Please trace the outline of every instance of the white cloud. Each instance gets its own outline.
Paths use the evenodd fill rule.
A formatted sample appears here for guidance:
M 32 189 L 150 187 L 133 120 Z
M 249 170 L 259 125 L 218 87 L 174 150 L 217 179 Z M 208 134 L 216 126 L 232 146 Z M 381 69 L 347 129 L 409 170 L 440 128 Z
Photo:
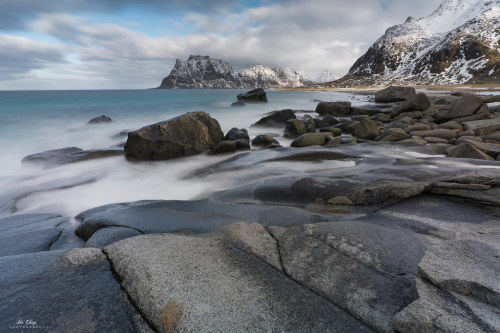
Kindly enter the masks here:
M 429 0 L 415 4 L 407 0 L 390 3 L 385 0 L 374 1 L 362 0 L 340 1 L 313 0 L 309 1 L 290 1 L 234 12 L 220 10 L 216 13 L 202 14 L 198 11 L 186 14 L 181 23 L 194 28 L 190 34 L 153 37 L 135 30 L 132 25 L 102 24 L 92 23 L 79 16 L 61 13 L 43 14 L 29 26 L 31 30 L 59 39 L 63 46 L 26 39 L 13 41 L 11 37 L 4 36 L 4 43 L 10 39 L 15 48 L 1 48 L 9 51 L 0 51 L 0 60 L 14 49 L 21 59 L 32 59 L 23 66 L 21 61 L 10 71 L 10 75 L 19 79 L 28 77 L 32 82 L 49 81 L 52 88 L 60 79 L 61 88 L 70 87 L 81 88 L 93 83 L 92 88 L 145 88 L 159 85 L 162 78 L 168 74 L 176 58 L 186 59 L 190 54 L 201 54 L 223 59 L 240 68 L 257 63 L 273 66 L 279 65 L 307 71 L 329 69 L 339 76 L 345 74 L 354 61 L 391 25 L 403 22 L 407 15 L 418 16 L 430 13 L 439 4 Z

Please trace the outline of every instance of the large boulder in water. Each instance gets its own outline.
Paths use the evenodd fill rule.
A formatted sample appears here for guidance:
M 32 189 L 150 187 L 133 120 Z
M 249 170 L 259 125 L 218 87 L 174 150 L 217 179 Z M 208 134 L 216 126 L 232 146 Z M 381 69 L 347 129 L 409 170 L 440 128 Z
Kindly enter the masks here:
M 166 121 L 146 126 L 136 131 L 129 133 L 127 142 L 124 148 L 127 159 L 150 160 L 163 160 L 198 154 L 206 151 L 224 139 L 224 135 L 218 122 L 205 112 L 191 112 Z
M 414 88 L 410 87 L 405 87 L 391 86 L 375 93 L 375 103 L 389 103 L 396 102 L 405 101 L 415 96 L 416 92 Z
M 258 88 L 247 92 L 243 94 L 238 94 L 237 96 L 238 102 L 251 103 L 260 103 L 264 102 L 264 103 L 268 102 L 266 93 L 263 88 Z

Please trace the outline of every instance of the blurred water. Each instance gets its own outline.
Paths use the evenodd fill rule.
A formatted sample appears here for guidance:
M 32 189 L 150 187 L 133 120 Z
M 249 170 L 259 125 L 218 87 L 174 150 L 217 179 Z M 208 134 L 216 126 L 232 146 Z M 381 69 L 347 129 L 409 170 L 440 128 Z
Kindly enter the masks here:
M 22 188 L 36 190 L 39 184 L 46 184 L 61 179 L 96 177 L 96 182 L 67 189 L 33 193 L 18 201 L 18 212 L 45 212 L 74 215 L 83 210 L 108 203 L 149 199 L 174 199 L 185 200 L 234 185 L 220 179 L 183 179 L 192 171 L 210 164 L 219 162 L 228 156 L 216 157 L 203 155 L 156 163 L 129 164 L 123 157 L 115 157 L 67 165 L 49 169 L 21 164 L 22 158 L 27 155 L 52 149 L 75 146 L 85 150 L 113 147 L 125 141 L 126 137 L 116 135 L 125 130 L 134 130 L 149 124 L 165 120 L 192 111 L 206 111 L 218 120 L 225 134 L 232 127 L 247 128 L 252 136 L 271 131 L 280 134 L 281 129 L 257 128 L 249 126 L 268 112 L 288 108 L 299 110 L 314 110 L 318 101 L 350 101 L 354 104 L 363 104 L 369 100 L 366 96 L 335 92 L 307 91 L 285 91 L 273 90 L 267 92 L 269 103 L 234 107 L 229 106 L 243 90 L 106 90 L 100 91 L 0 91 L 0 198 L 4 198 Z M 88 120 L 104 114 L 114 119 L 110 124 L 87 125 Z M 285 145 L 288 141 L 278 138 Z

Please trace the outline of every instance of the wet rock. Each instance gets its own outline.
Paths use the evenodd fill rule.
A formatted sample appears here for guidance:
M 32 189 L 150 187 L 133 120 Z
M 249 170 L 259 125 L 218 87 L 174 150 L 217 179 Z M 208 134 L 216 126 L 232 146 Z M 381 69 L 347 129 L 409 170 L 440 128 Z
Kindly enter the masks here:
M 493 158 L 480 150 L 474 144 L 467 142 L 465 142 L 459 145 L 451 147 L 446 151 L 447 155 L 451 157 L 462 158 L 467 158 L 487 160 L 493 160 Z
M 464 130 L 462 125 L 459 122 L 455 121 L 448 121 L 448 122 L 440 124 L 437 128 L 441 128 L 453 130 L 457 130 L 460 132 L 462 132 Z
M 96 117 L 94 118 L 89 121 L 88 124 L 95 124 L 108 123 L 112 121 L 113 120 L 109 117 L 105 115 L 100 115 L 102 116 Z
M 402 87 L 392 86 L 376 92 L 375 95 L 375 103 L 391 103 L 396 102 L 405 101 L 415 96 L 416 92 L 414 88 L 410 87 Z
M 124 148 L 127 159 L 150 160 L 162 160 L 198 154 L 206 151 L 222 140 L 224 136 L 218 122 L 205 112 L 194 112 L 185 114 L 181 116 L 162 122 L 144 127 L 136 131 L 129 133 L 128 139 Z
M 315 126 L 315 128 L 324 128 L 329 126 L 328 124 L 321 119 L 319 118 L 315 118 L 313 119 Z
M 352 134 L 358 138 L 363 139 L 371 140 L 378 136 L 380 132 L 378 125 L 374 122 L 370 120 L 361 120 L 358 125 L 352 126 Z
M 116 227 L 112 226 L 98 230 L 86 241 L 85 246 L 87 248 L 103 248 L 111 244 L 124 239 L 140 235 L 143 234 L 137 230 L 129 228 L 123 227 Z
M 446 144 L 450 141 L 448 139 L 444 139 L 436 137 L 424 137 L 423 139 L 429 143 L 432 144 Z
M 419 131 L 413 131 L 409 133 L 411 136 L 430 137 L 435 137 L 448 140 L 457 138 L 457 131 L 455 130 L 443 129 L 433 129 L 435 130 Z
M 225 139 L 228 140 L 234 141 L 244 139 L 249 140 L 248 130 L 244 129 L 233 128 L 226 134 Z
M 71 163 L 81 162 L 89 160 L 119 156 L 123 156 L 123 150 L 119 148 L 115 149 L 105 149 L 85 150 L 75 147 L 67 147 L 69 148 L 56 149 L 29 155 L 23 158 L 22 163 L 29 163 L 38 164 L 46 168 L 50 168 Z
M 419 93 L 414 96 L 408 99 L 401 105 L 391 112 L 391 116 L 394 118 L 404 112 L 419 111 L 424 111 L 428 109 L 431 105 L 430 101 L 426 94 L 423 93 Z
M 232 103 L 231 106 L 234 107 L 243 106 L 247 105 L 243 102 L 244 101 L 238 100 L 237 101 Z
M 399 141 L 407 139 L 411 138 L 410 137 L 405 131 L 399 128 L 389 128 L 391 129 L 387 129 L 378 137 L 378 141 L 391 141 L 391 142 L 395 141 Z
M 405 117 L 402 118 L 386 124 L 385 125 L 384 127 L 387 129 L 392 128 L 398 128 L 405 129 L 415 124 L 416 122 L 413 118 Z
M 263 88 L 258 88 L 249 91 L 243 94 L 238 94 L 237 97 L 238 101 L 240 101 L 244 103 L 266 103 L 268 102 L 266 93 Z
M 323 117 L 323 121 L 330 126 L 332 126 L 340 123 L 341 121 L 337 118 L 329 114 L 328 114 Z
M 349 102 L 321 102 L 317 105 L 315 113 L 316 112 L 321 116 L 329 115 L 334 116 L 345 116 L 349 114 L 350 113 L 351 103 Z
M 423 124 L 414 124 L 416 125 L 412 125 L 405 128 L 404 130 L 406 133 L 410 133 L 414 131 L 426 131 L 431 130 L 431 127 L 429 125 Z
M 232 153 L 236 152 L 237 148 L 237 145 L 235 141 L 226 140 L 218 143 L 213 147 L 211 148 L 211 152 L 214 154 L 219 154 Z
M 305 147 L 312 146 L 321 145 L 325 144 L 326 140 L 326 135 L 321 133 L 307 133 L 298 137 L 294 140 L 293 141 L 292 140 L 291 147 Z
M 325 147 L 329 148 L 331 147 L 335 147 L 341 144 L 342 144 L 342 138 L 339 136 L 335 136 L 337 137 L 334 137 L 329 140 L 322 146 Z
M 471 115 L 475 113 L 483 104 L 482 100 L 478 97 L 474 95 L 467 95 L 462 97 L 451 102 L 448 106 L 441 108 L 439 112 L 435 116 L 436 120 L 440 122 Z
M 413 111 L 411 112 L 403 112 L 394 117 L 394 120 L 398 120 L 402 118 L 408 117 L 414 119 L 419 119 L 423 117 L 423 116 L 422 112 L 418 111 Z
M 342 130 L 339 128 L 333 127 L 330 127 L 326 128 L 320 128 L 319 132 L 322 133 L 329 133 L 333 135 L 334 136 L 341 136 L 342 134 Z
M 495 141 L 500 142 L 500 130 L 486 135 L 482 138 L 486 141 Z
M 314 120 L 310 117 L 305 117 L 304 120 L 294 119 L 287 121 L 286 126 L 284 133 L 284 137 L 291 138 L 296 138 L 306 133 L 312 133 L 316 131 L 315 125 L 314 124 Z
M 286 124 L 288 120 L 292 119 L 296 119 L 296 117 L 295 112 L 290 109 L 286 109 L 284 110 L 276 111 L 269 115 L 262 118 L 254 124 L 260 126 L 268 126 L 281 127 Z
M 68 251 L 53 251 L 4 257 L 0 258 L 0 268 L 2 272 L 0 279 L 0 287 L 2 294 L 0 301 L 0 327 L 17 331 L 90 332 L 152 332 L 148 325 L 130 302 L 114 276 L 106 256 L 98 249 L 75 249 Z M 27 328 L 17 327 L 18 320 L 36 322 Z
M 250 141 L 246 139 L 242 139 L 240 140 L 236 140 L 234 141 L 236 145 L 237 150 L 247 150 L 251 149 L 250 145 Z
M 279 144 L 279 142 L 271 136 L 267 135 L 259 135 L 252 140 L 252 145 L 257 146 L 267 146 L 267 145 L 275 143 L 275 144 Z
M 0 242 L 2 245 L 0 248 L 0 257 L 14 255 L 44 251 L 49 251 L 51 247 L 59 238 L 63 231 L 62 224 L 70 220 L 59 215 L 47 214 L 22 214 L 0 219 Z

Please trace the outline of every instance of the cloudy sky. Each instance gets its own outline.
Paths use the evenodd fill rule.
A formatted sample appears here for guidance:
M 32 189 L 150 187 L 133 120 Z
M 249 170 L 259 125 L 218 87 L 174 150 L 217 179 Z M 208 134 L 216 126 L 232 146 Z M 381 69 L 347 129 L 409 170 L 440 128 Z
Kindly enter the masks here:
M 185 60 L 191 54 L 200 54 L 226 60 L 238 69 L 253 64 L 290 67 L 300 71 L 312 73 L 326 69 L 342 77 L 353 63 L 389 26 L 403 22 L 408 16 L 419 17 L 428 15 L 440 5 L 440 0 L 234 0 L 0 0 L 0 90 L 21 89 L 106 89 L 145 88 L 157 86 L 170 71 L 177 57 Z

